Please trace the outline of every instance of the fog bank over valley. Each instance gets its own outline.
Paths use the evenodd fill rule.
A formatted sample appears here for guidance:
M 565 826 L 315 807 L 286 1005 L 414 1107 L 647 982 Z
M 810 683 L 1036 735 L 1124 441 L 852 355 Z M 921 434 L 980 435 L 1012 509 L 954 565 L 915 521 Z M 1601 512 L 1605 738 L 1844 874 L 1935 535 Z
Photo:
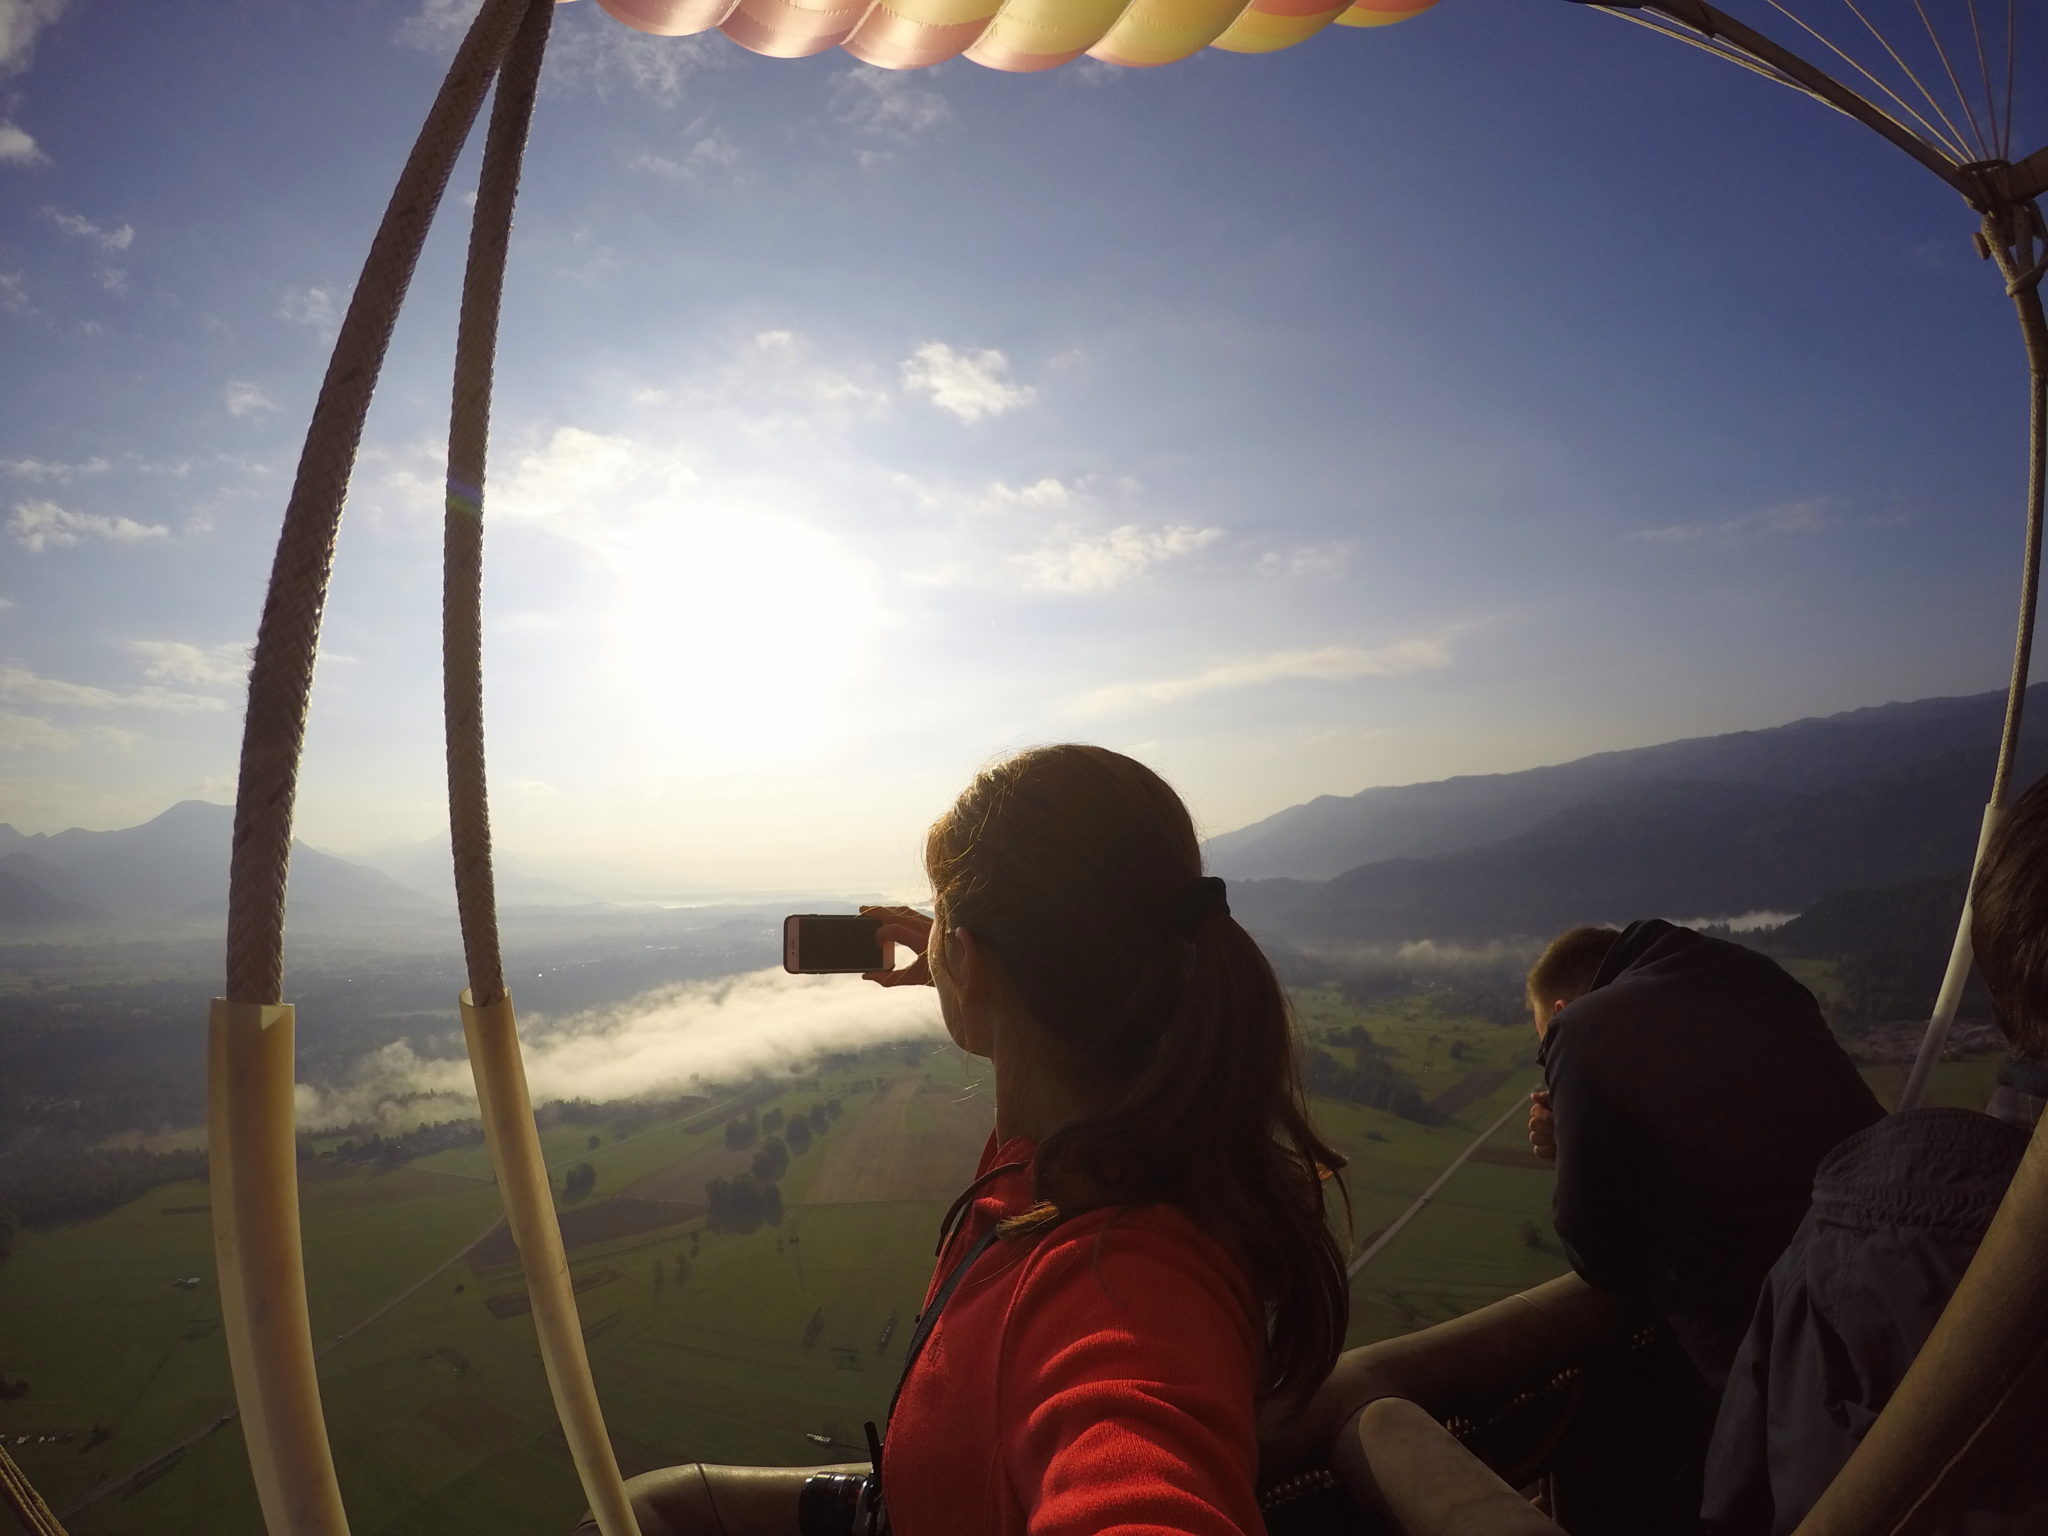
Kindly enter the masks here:
M 824 1055 L 896 1040 L 942 1036 L 935 996 L 925 988 L 880 988 L 853 976 L 796 976 L 772 968 L 706 981 L 690 981 L 661 987 L 613 1005 L 556 1015 L 536 1014 L 519 1020 L 528 1082 L 534 1103 L 581 1099 L 603 1102 L 676 1095 L 766 1075 L 801 1071 Z M 471 1067 L 462 1056 L 425 1055 L 400 1039 L 361 1056 L 333 1082 L 299 1084 L 296 1107 L 301 1130 L 365 1128 L 388 1134 L 429 1123 L 477 1115 Z

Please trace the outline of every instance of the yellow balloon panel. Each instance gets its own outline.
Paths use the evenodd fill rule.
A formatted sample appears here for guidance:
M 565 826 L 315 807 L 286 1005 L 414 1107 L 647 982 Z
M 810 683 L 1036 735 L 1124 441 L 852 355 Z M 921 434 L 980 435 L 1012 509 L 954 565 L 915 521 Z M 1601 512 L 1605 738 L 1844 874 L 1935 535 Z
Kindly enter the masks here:
M 1135 0 L 1098 43 L 1088 50 L 1092 57 L 1108 62 L 1137 67 L 1160 65 L 1182 59 L 1210 44 L 1232 24 L 1246 7 L 1247 0 Z
M 965 53 L 970 60 L 998 69 L 1027 71 L 1054 67 L 1079 55 L 1100 40 L 1123 12 L 1125 0 L 1007 0 L 979 39 Z
M 1436 0 L 1422 0 L 1419 5 L 1410 0 L 1398 7 L 1382 7 L 1365 3 L 1357 3 L 1336 18 L 1335 25 L 1351 27 L 1373 27 L 1389 25 L 1420 14 L 1434 4 Z
M 1326 7 L 1304 14 L 1291 14 L 1255 5 L 1243 13 L 1212 45 L 1222 50 L 1246 53 L 1272 52 L 1295 46 L 1329 26 L 1347 6 Z
M 1435 0 L 1253 0 L 1034 0 L 736 0 L 596 0 L 608 14 L 640 31 L 676 37 L 718 28 L 744 47 L 764 55 L 795 58 L 838 46 L 864 62 L 891 69 L 917 69 L 963 55 L 978 64 L 1007 71 L 1038 71 L 1058 66 L 1082 55 L 1137 68 L 1169 63 L 1210 46 L 1234 52 L 1273 52 L 1304 41 L 1334 22 L 1355 28 L 1386 25 L 1421 13 Z

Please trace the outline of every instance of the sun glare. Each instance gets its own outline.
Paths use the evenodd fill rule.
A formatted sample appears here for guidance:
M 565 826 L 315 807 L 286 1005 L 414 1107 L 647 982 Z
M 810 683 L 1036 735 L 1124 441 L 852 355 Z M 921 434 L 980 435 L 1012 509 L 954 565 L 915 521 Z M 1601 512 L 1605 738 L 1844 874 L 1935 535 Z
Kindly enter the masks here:
M 795 520 L 749 510 L 665 517 L 638 530 L 614 552 L 620 592 L 613 627 L 619 675 L 636 698 L 649 735 L 737 759 L 793 757 L 813 748 L 844 727 L 858 708 L 870 634 L 879 616 L 866 569 L 832 539 Z

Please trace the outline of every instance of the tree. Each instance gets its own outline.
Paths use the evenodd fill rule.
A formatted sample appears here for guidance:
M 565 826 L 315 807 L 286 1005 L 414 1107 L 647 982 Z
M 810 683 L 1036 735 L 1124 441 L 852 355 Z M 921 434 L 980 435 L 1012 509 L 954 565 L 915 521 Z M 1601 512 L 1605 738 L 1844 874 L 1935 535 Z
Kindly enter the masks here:
M 601 1137 L 594 1134 L 587 1138 L 586 1150 L 594 1151 L 598 1149 L 602 1143 Z
M 808 1150 L 813 1139 L 808 1118 L 803 1116 L 791 1117 L 787 1132 L 787 1145 L 793 1153 L 800 1155 Z
M 595 1186 L 597 1175 L 593 1166 L 585 1160 L 571 1166 L 565 1174 L 564 1193 L 568 1201 L 580 1199 L 591 1193 Z
M 771 1136 L 761 1143 L 754 1155 L 751 1164 L 751 1170 L 756 1177 L 763 1180 L 777 1179 L 785 1172 L 789 1164 L 789 1153 L 787 1145 L 783 1139 Z

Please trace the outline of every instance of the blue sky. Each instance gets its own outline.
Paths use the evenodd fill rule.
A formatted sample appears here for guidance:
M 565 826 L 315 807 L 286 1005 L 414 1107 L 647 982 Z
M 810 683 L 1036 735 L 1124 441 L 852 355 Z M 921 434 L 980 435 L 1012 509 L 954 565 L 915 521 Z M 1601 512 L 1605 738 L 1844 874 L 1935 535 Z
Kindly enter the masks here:
M 1155 762 L 1218 832 L 1318 794 L 1560 760 L 1604 749 L 2002 683 L 2008 661 L 2023 472 L 2023 366 L 2009 311 L 1955 195 L 1858 125 L 1697 53 L 1561 0 L 1449 0 L 1399 27 L 1326 33 L 1287 53 L 1007 77 L 962 62 L 895 76 L 831 55 L 765 61 L 720 38 L 642 39 L 585 3 L 559 9 L 509 273 L 488 506 L 488 699 L 498 834 L 510 850 L 649 867 L 677 889 L 911 888 L 920 829 L 988 756 L 1036 740 L 1094 738 Z M 231 798 L 244 661 L 305 416 L 375 220 L 460 29 L 450 0 L 118 6 L 99 0 L 0 0 L 0 816 L 27 830 L 132 824 L 182 797 Z M 438 487 L 470 160 L 444 208 L 392 352 L 344 523 L 300 805 L 302 835 L 343 852 L 428 836 L 439 828 Z M 2019 147 L 2042 140 L 2039 96 L 2019 102 Z

